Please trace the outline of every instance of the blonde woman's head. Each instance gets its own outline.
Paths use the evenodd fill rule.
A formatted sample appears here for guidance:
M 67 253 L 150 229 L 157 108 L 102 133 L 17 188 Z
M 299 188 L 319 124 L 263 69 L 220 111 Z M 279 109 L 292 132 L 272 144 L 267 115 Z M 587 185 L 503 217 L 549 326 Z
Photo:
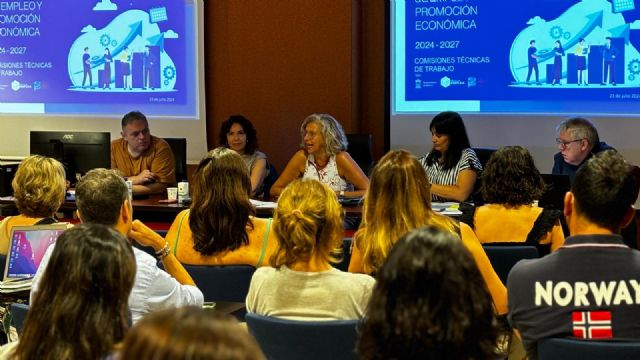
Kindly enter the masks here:
M 21 214 L 31 217 L 48 217 L 53 215 L 59 208 L 64 200 L 66 183 L 64 167 L 60 162 L 54 159 L 37 155 L 29 157 L 22 161 L 17 170 L 13 179 L 12 184 L 16 206 Z
M 306 179 L 296 180 L 286 187 L 279 199 L 273 222 L 274 230 L 280 241 L 277 251 L 270 260 L 271 266 L 278 267 L 299 262 L 308 262 L 313 259 L 331 262 L 338 262 L 343 235 L 342 218 L 342 209 L 335 194 L 330 188 L 316 180 Z

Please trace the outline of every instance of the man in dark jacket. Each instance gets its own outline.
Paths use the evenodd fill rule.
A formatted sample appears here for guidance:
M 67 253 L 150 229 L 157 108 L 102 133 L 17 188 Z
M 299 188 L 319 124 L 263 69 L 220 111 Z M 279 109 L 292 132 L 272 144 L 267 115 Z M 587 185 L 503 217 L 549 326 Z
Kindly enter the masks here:
M 573 183 L 577 170 L 593 155 L 605 150 L 614 149 L 604 142 L 600 142 L 597 130 L 591 122 L 583 118 L 570 118 L 560 123 L 557 128 L 558 138 L 555 140 L 560 151 L 554 155 L 554 165 L 552 171 L 553 174 L 565 174 L 569 176 L 571 183 Z

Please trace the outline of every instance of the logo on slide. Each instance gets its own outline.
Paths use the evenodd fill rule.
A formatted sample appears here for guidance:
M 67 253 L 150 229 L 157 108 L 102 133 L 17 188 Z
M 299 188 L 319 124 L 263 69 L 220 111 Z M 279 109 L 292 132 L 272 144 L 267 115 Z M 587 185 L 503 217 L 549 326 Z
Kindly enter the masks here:
M 440 83 L 442 87 L 447 88 L 451 85 L 451 79 L 449 77 L 445 76 L 441 79 Z
M 13 91 L 17 91 L 19 90 L 21 86 L 20 87 L 21 83 L 16 80 L 15 80 L 11 82 L 11 87 Z

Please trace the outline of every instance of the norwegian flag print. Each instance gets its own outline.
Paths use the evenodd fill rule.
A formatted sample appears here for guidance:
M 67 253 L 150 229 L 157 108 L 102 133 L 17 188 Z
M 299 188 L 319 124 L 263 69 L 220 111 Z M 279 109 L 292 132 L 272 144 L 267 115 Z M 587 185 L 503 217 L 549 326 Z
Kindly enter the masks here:
M 612 319 L 610 311 L 580 311 L 572 313 L 573 333 L 575 337 L 585 339 L 608 339 L 613 337 L 612 326 Z

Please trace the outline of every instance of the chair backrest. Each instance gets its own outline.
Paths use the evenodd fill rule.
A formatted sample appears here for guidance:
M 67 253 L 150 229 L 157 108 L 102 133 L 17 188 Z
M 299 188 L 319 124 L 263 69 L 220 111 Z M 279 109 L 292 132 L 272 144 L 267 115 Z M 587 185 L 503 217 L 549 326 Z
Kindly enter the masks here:
M 513 245 L 505 243 L 499 245 L 489 244 L 491 243 L 482 245 L 491 263 L 493 268 L 504 284 L 506 282 L 508 275 L 514 265 L 519 261 L 525 259 L 534 259 L 539 257 L 538 249 L 534 246 L 530 245 L 524 245 L 521 243 L 513 243 Z
M 538 204 L 541 207 L 556 209 L 562 211 L 564 207 L 564 199 L 565 195 L 570 189 L 570 180 L 568 175 L 560 174 L 541 174 L 545 184 L 545 188 L 544 192 L 540 198 Z
M 304 360 L 326 359 L 339 360 L 356 359 L 355 349 L 356 345 L 358 320 L 324 321 L 297 321 L 263 316 L 248 312 L 245 317 L 249 331 L 256 339 L 267 358 L 281 360 L 306 359 Z
M 538 359 L 543 360 L 593 360 L 597 359 L 616 360 L 621 360 L 640 359 L 640 342 L 623 342 L 607 341 L 579 340 L 560 338 L 548 338 L 539 341 L 537 345 L 538 351 Z
M 176 181 L 179 182 L 188 180 L 187 175 L 187 143 L 185 138 L 163 138 L 170 146 L 174 156 L 175 163 L 175 167 Z
M 29 307 L 28 305 L 19 303 L 11 303 L 10 307 L 11 319 L 11 325 L 15 327 L 20 336 L 22 330 L 24 321 L 26 317 Z
M 267 161 L 268 174 L 263 181 L 263 198 L 267 200 L 271 198 L 269 193 L 272 186 L 276 181 L 277 180 L 279 175 L 277 170 L 274 165 L 268 162 Z
M 245 302 L 252 276 L 256 269 L 252 266 L 244 265 L 209 266 L 201 265 L 184 265 L 184 267 L 191 276 L 198 287 L 203 292 L 205 302 L 215 302 L 219 301 L 226 302 Z
M 367 176 L 372 168 L 374 162 L 372 152 L 372 138 L 371 134 L 346 134 L 348 145 L 347 151 Z
M 334 267 L 339 270 L 347 272 L 350 261 L 351 255 L 352 238 L 344 238 L 342 244 L 342 260 L 341 262 L 337 264 L 333 264 Z
M 484 167 L 485 169 L 487 163 L 490 158 L 496 151 L 496 149 L 492 148 L 472 148 L 476 154 L 484 170 Z

